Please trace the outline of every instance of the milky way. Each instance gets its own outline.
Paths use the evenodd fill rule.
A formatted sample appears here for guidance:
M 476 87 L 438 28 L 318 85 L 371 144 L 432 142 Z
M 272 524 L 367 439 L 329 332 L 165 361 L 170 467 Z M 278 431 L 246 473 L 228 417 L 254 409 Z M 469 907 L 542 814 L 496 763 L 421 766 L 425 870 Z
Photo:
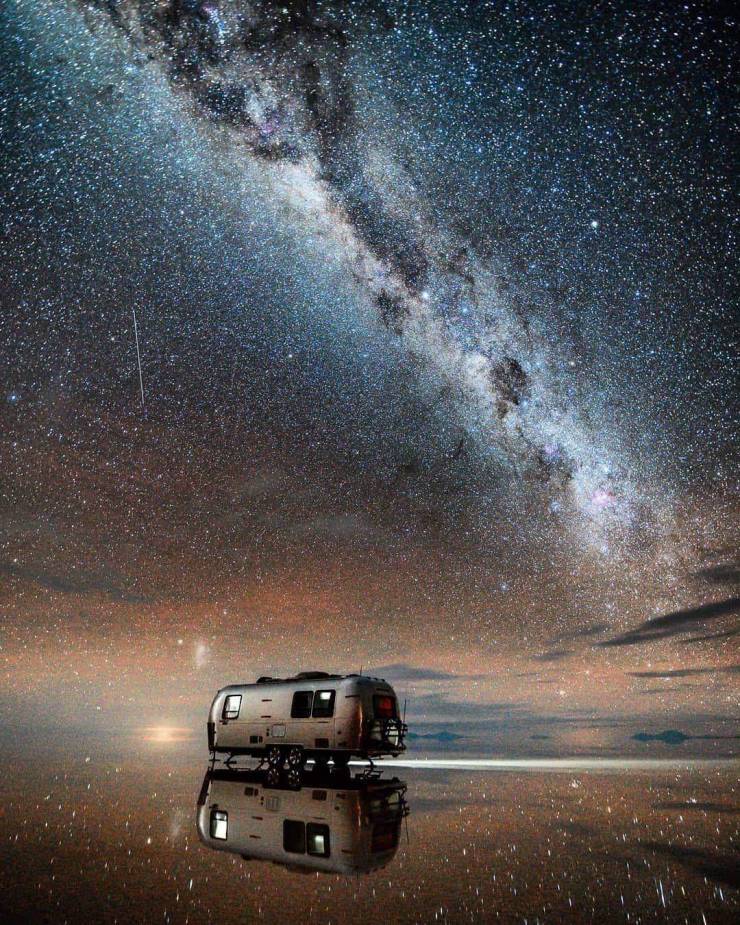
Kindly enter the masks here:
M 579 388 L 578 360 L 547 296 L 533 305 L 507 261 L 487 256 L 449 222 L 440 221 L 435 199 L 425 196 L 403 158 L 404 119 L 391 100 L 367 92 L 379 35 L 413 28 L 414 15 L 401 6 L 395 15 L 343 4 L 141 3 L 107 5 L 111 18 L 136 48 L 160 66 L 175 89 L 191 99 L 196 118 L 229 128 L 226 144 L 274 166 L 264 174 L 264 183 L 292 208 L 291 220 L 305 234 L 321 236 L 321 248 L 337 256 L 354 282 L 363 317 L 388 327 L 410 359 L 434 370 L 441 395 L 454 394 L 446 410 L 462 428 L 457 453 L 469 442 L 478 454 L 488 455 L 526 480 L 530 495 L 544 489 L 553 516 L 579 515 L 575 527 L 601 543 L 611 527 L 641 527 L 662 535 L 668 531 L 670 485 L 648 464 L 649 442 L 641 457 L 626 428 L 609 413 L 604 420 Z M 489 41 L 495 54 L 495 24 L 482 17 L 471 20 L 469 42 Z M 464 47 L 472 88 L 479 68 L 473 47 Z M 579 219 L 586 233 L 599 233 L 598 210 Z
M 58 702 L 125 711 L 174 671 L 189 691 L 227 675 L 307 667 L 301 653 L 320 639 L 327 668 L 375 662 L 422 686 L 428 715 L 457 711 L 465 699 L 507 701 L 522 720 L 569 708 L 668 713 L 676 707 L 722 718 L 731 702 L 736 633 L 734 378 L 731 330 L 736 285 L 732 166 L 733 21 L 694 5 L 606 3 L 589 12 L 552 3 L 268 3 L 130 0 L 80 3 L 17 3 L 4 33 L 2 210 L 7 262 L 1 285 L 3 507 L 0 573 L 10 629 L 6 653 L 12 698 L 22 702 L 38 662 L 64 652 L 48 682 Z M 121 682 L 99 680 L 110 663 Z

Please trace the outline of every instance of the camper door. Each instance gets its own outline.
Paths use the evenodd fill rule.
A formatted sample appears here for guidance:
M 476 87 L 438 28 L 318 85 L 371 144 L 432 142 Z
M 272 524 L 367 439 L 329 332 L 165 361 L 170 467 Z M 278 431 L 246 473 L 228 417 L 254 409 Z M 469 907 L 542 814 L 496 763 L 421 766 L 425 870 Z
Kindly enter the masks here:
M 292 696 L 288 737 L 290 741 L 304 746 L 309 749 L 328 749 L 334 747 L 334 719 L 336 703 L 336 691 L 328 688 L 315 690 L 307 689 L 295 690 Z

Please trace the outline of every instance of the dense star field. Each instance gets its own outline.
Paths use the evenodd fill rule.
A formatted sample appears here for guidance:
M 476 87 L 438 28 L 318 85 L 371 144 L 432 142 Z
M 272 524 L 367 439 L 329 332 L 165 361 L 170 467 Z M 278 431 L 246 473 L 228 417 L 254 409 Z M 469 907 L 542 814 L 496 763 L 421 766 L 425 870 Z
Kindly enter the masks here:
M 737 222 L 733 166 L 737 21 L 724 4 L 353 2 L 246 3 L 241 0 L 15 1 L 2 20 L 2 274 L 0 278 L 0 498 L 1 716 L 23 722 L 45 697 L 43 723 L 125 730 L 169 723 L 167 736 L 199 730 L 212 690 L 225 683 L 283 671 L 381 669 L 409 699 L 409 718 L 433 726 L 457 721 L 509 753 L 662 747 L 631 741 L 632 734 L 673 728 L 692 738 L 686 749 L 727 753 L 737 749 L 738 663 L 735 326 Z

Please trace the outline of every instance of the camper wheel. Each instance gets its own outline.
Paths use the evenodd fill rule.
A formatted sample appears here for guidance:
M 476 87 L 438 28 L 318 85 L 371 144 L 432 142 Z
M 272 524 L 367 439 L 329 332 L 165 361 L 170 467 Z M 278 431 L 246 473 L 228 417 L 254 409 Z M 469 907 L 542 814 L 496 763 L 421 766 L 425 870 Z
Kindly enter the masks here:
M 269 766 L 265 774 L 266 785 L 270 787 L 277 787 L 280 782 L 280 769 L 274 766 Z
M 290 766 L 287 771 L 286 776 L 286 781 L 289 788 L 294 789 L 300 789 L 302 781 L 301 769 L 296 766 Z
M 304 761 L 303 749 L 299 746 L 293 746 L 289 749 L 287 758 L 288 764 L 291 768 L 299 768 L 303 765 Z
M 271 746 L 267 752 L 267 759 L 269 764 L 274 767 L 280 767 L 283 762 L 283 756 L 282 751 L 279 746 Z

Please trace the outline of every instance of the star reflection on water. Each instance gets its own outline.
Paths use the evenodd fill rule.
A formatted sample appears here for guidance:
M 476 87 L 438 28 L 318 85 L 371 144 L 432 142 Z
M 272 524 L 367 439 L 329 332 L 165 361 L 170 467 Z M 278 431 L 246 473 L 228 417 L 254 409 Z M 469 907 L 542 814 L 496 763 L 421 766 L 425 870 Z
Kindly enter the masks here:
M 151 729 L 150 741 L 136 749 L 48 742 L 34 749 L 6 749 L 13 773 L 6 775 L 0 885 L 9 921 L 172 922 L 444 921 L 731 922 L 738 916 L 738 761 L 602 764 L 549 762 L 550 767 L 484 766 L 464 760 L 399 762 L 405 767 L 384 768 L 380 782 L 356 783 L 354 770 L 344 779 L 320 780 L 307 771 L 299 789 L 272 787 L 242 771 L 225 771 L 205 788 L 201 751 L 178 739 L 177 726 Z M 225 812 L 233 847 L 215 851 L 207 844 L 224 818 L 211 811 Z

